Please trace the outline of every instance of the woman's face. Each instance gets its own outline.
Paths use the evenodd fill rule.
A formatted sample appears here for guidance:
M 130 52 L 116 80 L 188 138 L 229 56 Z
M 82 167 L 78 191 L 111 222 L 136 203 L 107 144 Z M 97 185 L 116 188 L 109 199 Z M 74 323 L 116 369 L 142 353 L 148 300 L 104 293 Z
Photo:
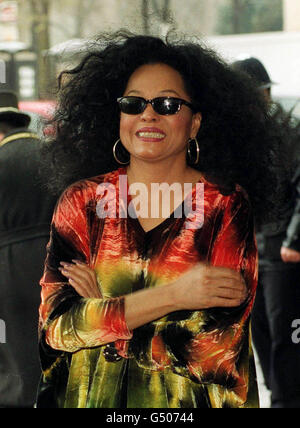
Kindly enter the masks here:
M 122 143 L 133 157 L 147 161 L 156 162 L 168 158 L 178 159 L 180 157 L 185 160 L 187 143 L 189 139 L 195 137 L 199 129 L 201 122 L 201 113 L 193 114 L 192 110 L 187 106 L 183 105 L 178 113 L 173 115 L 161 115 L 155 112 L 149 103 L 146 108 L 142 113 L 136 115 L 132 115 L 121 113 L 120 126 L 120 137 Z M 184 87 L 184 83 L 180 74 L 174 69 L 167 65 L 158 63 L 160 64 L 144 65 L 135 70 L 128 81 L 126 89 L 123 96 L 135 96 L 142 97 L 148 100 L 152 98 L 169 96 L 183 99 L 189 102 L 191 101 Z

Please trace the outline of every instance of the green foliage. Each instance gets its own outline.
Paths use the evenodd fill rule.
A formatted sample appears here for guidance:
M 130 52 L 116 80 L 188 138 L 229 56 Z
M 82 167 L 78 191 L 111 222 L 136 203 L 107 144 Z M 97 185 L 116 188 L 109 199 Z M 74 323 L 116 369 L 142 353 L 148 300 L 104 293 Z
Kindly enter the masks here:
M 220 5 L 218 22 L 216 30 L 217 34 L 228 34 L 245 33 L 271 31 L 281 31 L 283 27 L 283 9 L 282 0 L 225 0 L 221 7 Z

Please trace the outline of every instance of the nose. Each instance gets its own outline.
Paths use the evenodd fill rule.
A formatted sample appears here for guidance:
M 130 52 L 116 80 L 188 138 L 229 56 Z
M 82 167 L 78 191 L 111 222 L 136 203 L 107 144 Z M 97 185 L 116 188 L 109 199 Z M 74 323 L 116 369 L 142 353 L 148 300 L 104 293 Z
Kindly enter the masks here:
M 159 116 L 154 110 L 151 104 L 149 103 L 148 103 L 145 109 L 141 114 L 141 119 L 144 121 L 157 121 Z

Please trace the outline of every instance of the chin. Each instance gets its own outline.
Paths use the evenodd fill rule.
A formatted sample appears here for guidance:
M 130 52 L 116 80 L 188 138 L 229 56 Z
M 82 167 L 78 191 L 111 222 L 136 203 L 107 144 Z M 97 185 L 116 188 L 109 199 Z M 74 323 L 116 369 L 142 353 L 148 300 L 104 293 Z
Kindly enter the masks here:
M 139 160 L 155 161 L 163 159 L 162 158 L 162 154 L 157 154 L 146 152 L 142 152 L 144 153 L 139 153 L 134 155 L 130 155 L 132 156 Z

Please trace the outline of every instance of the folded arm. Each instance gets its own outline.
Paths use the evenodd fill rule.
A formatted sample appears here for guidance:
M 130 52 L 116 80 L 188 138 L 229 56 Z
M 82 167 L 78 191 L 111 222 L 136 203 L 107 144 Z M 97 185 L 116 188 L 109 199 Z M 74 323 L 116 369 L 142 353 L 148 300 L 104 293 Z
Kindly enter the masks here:
M 63 351 L 74 352 L 82 348 L 98 346 L 120 339 L 130 339 L 132 335 L 125 322 L 124 305 L 124 298 L 103 299 L 100 294 L 99 297 L 83 298 L 72 288 L 60 269 L 62 260 L 69 262 L 73 259 L 78 259 L 88 263 L 90 258 L 89 242 L 85 211 L 86 204 L 80 188 L 66 191 L 60 200 L 55 210 L 52 223 L 50 240 L 47 247 L 47 254 L 44 273 L 40 283 L 42 288 L 40 311 L 40 331 L 40 335 L 51 348 Z
M 224 383 L 229 376 L 238 379 L 237 363 L 242 348 L 247 345 L 249 316 L 254 298 L 257 279 L 257 255 L 252 216 L 248 203 L 240 193 L 238 197 L 228 198 L 228 204 L 224 211 L 224 220 L 212 245 L 209 264 L 199 263 L 175 281 L 164 286 L 140 291 L 125 296 L 125 320 L 129 329 L 135 329 L 132 341 L 139 350 L 138 336 L 145 338 L 149 331 L 149 349 L 140 349 L 144 363 L 139 362 L 139 351 L 133 351 L 138 363 L 152 369 L 170 367 L 177 373 L 202 382 Z M 97 287 L 96 280 L 88 267 L 75 263 L 65 271 L 67 278 L 71 279 L 77 292 L 82 295 L 90 295 Z M 187 310 L 192 312 L 186 320 L 172 323 L 164 320 L 165 315 Z M 159 330 L 153 330 L 152 325 L 158 325 L 155 320 L 160 324 Z

